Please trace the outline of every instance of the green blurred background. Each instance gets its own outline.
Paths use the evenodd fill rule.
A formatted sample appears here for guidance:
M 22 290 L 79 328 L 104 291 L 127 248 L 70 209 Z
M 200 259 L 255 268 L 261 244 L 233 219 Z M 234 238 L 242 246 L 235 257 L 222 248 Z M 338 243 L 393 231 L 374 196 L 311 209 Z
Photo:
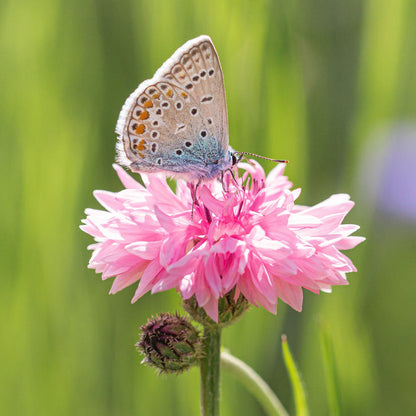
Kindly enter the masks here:
M 115 123 L 124 100 L 140 81 L 150 77 L 175 49 L 192 37 L 209 33 L 221 57 L 227 92 L 231 145 L 237 149 L 291 160 L 286 171 L 296 187 L 303 187 L 301 203 L 314 204 L 336 192 L 348 192 L 357 203 L 346 222 L 360 224 L 367 241 L 348 254 L 360 270 L 350 276 L 350 287 L 336 287 L 332 295 L 305 293 L 304 310 L 301 315 L 279 302 L 277 317 L 254 307 L 239 323 L 224 331 L 224 345 L 264 376 L 292 414 L 293 400 L 281 355 L 280 336 L 285 332 L 305 379 L 312 415 L 328 415 L 319 328 L 323 322 L 328 328 L 334 349 L 344 415 L 416 415 L 416 307 L 416 220 L 410 213 L 406 218 L 393 202 L 391 210 L 384 210 L 382 195 L 390 195 L 389 202 L 402 200 L 395 185 L 405 184 L 405 195 L 416 195 L 414 163 L 389 185 L 388 180 L 415 143 L 416 92 L 416 2 L 409 0 L 334 0 L 302 1 L 278 0 L 144 1 L 122 0 L 47 0 L 27 1 L 3 0 L 0 5 L 1 107 L 1 227 L 2 287 L 0 293 L 0 414 L 8 415 L 197 415 L 199 411 L 199 374 L 196 368 L 178 377 L 156 377 L 153 370 L 141 366 L 135 348 L 140 324 L 157 311 L 178 311 L 181 302 L 175 291 L 147 296 L 131 306 L 134 286 L 114 296 L 107 296 L 111 283 L 87 268 L 91 238 L 78 229 L 85 207 L 99 208 L 91 193 L 95 189 L 118 190 L 122 188 L 111 166 L 114 159 Z M 257 402 L 230 376 L 222 374 L 222 415 L 264 415 Z M 390 150 L 401 137 L 401 124 L 407 124 L 408 147 L 397 154 Z

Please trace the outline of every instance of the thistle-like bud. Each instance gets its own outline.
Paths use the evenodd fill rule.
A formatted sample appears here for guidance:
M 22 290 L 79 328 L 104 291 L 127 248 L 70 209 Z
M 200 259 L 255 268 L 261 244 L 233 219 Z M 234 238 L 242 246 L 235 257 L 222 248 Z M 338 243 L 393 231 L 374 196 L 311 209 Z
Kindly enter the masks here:
M 195 296 L 192 297 L 184 301 L 183 307 L 190 315 L 196 321 L 204 325 L 220 325 L 222 328 L 235 322 L 249 307 L 249 303 L 245 297 L 241 294 L 235 300 L 235 288 L 218 300 L 218 323 L 214 322 L 206 313 L 204 309 L 199 306 Z
M 201 353 L 199 333 L 187 319 L 178 315 L 174 315 L 167 313 L 163 313 L 148 320 L 147 324 L 140 327 L 142 332 L 140 340 L 136 345 L 145 356 L 142 362 L 148 365 L 157 368 L 162 373 L 178 373 L 198 363 Z

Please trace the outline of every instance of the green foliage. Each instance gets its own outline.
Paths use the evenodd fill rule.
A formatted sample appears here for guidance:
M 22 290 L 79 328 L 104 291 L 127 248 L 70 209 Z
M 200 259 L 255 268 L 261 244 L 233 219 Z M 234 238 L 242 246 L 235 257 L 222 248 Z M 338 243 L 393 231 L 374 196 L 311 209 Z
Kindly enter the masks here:
M 199 408 L 199 370 L 193 369 L 179 377 L 155 377 L 153 370 L 140 366 L 135 347 L 138 328 L 154 313 L 178 310 L 180 303 L 175 291 L 146 296 L 134 305 L 129 304 L 135 288 L 108 297 L 110 284 L 86 268 L 89 256 L 86 248 L 93 240 L 78 229 L 85 207 L 99 208 L 91 193 L 95 189 L 121 190 L 111 164 L 114 160 L 115 124 L 124 100 L 140 81 L 150 77 L 175 49 L 190 38 L 205 33 L 213 38 L 222 62 L 227 92 L 231 145 L 237 149 L 291 160 L 286 170 L 295 186 L 304 188 L 300 203 L 313 204 L 336 192 L 350 192 L 357 204 L 347 221 L 360 224 L 368 241 L 351 255 L 360 272 L 350 276 L 351 287 L 335 288 L 332 295 L 305 294 L 304 313 L 298 314 L 279 302 L 277 318 L 254 307 L 236 323 L 223 331 L 223 343 L 240 358 L 252 363 L 286 405 L 293 399 L 280 355 L 280 333 L 287 333 L 307 386 L 310 414 L 327 415 L 325 375 L 321 357 L 317 316 L 324 316 L 333 345 L 342 410 L 345 415 L 416 414 L 414 345 L 416 340 L 414 307 L 415 231 L 410 224 L 381 217 L 359 192 L 361 156 L 371 134 L 381 125 L 416 117 L 415 1 L 409 0 L 298 1 L 276 0 L 149 1 L 3 0 L 0 7 L 1 150 L 1 239 L 2 289 L 0 293 L 1 334 L 0 413 L 10 415 L 196 415 Z M 223 374 L 221 415 L 262 415 L 262 410 L 255 400 L 227 374 Z M 267 170 L 274 165 L 265 161 Z
M 289 375 L 290 380 L 293 392 L 296 412 L 296 416 L 308 416 L 309 414 L 308 406 L 307 401 L 307 396 L 303 380 L 292 354 L 288 344 L 286 335 L 282 335 L 282 348 L 283 356 L 287 371 Z

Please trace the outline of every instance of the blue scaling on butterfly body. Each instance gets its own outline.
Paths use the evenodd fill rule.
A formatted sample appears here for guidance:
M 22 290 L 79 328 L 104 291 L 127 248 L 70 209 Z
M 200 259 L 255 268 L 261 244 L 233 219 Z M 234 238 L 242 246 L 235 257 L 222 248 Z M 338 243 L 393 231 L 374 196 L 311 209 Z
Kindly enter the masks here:
M 219 142 L 213 137 L 203 140 L 199 140 L 194 144 L 192 152 L 185 148 L 179 155 L 175 154 L 158 153 L 158 157 L 164 160 L 163 166 L 163 170 L 172 176 L 178 176 L 189 180 L 192 182 L 210 180 L 219 176 L 223 172 L 230 169 L 235 163 L 236 158 L 232 149 L 226 151 L 219 146 Z M 137 172 L 153 170 L 153 165 L 146 166 L 144 161 L 139 160 L 130 164 L 130 169 Z

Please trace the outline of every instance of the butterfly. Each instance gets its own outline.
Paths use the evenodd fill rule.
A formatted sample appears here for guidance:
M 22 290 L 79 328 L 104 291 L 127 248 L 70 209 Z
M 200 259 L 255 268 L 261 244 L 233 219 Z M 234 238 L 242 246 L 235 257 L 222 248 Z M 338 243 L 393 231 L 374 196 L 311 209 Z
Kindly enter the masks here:
M 164 172 L 170 176 L 182 178 L 190 182 L 199 184 L 203 181 L 214 179 L 237 164 L 247 152 L 236 152 L 229 145 L 228 121 L 225 90 L 222 70 L 217 52 L 210 37 L 203 35 L 188 41 L 176 51 L 159 69 L 151 79 L 143 81 L 124 103 L 117 122 L 116 131 L 118 138 L 116 149 L 118 162 L 134 172 Z

